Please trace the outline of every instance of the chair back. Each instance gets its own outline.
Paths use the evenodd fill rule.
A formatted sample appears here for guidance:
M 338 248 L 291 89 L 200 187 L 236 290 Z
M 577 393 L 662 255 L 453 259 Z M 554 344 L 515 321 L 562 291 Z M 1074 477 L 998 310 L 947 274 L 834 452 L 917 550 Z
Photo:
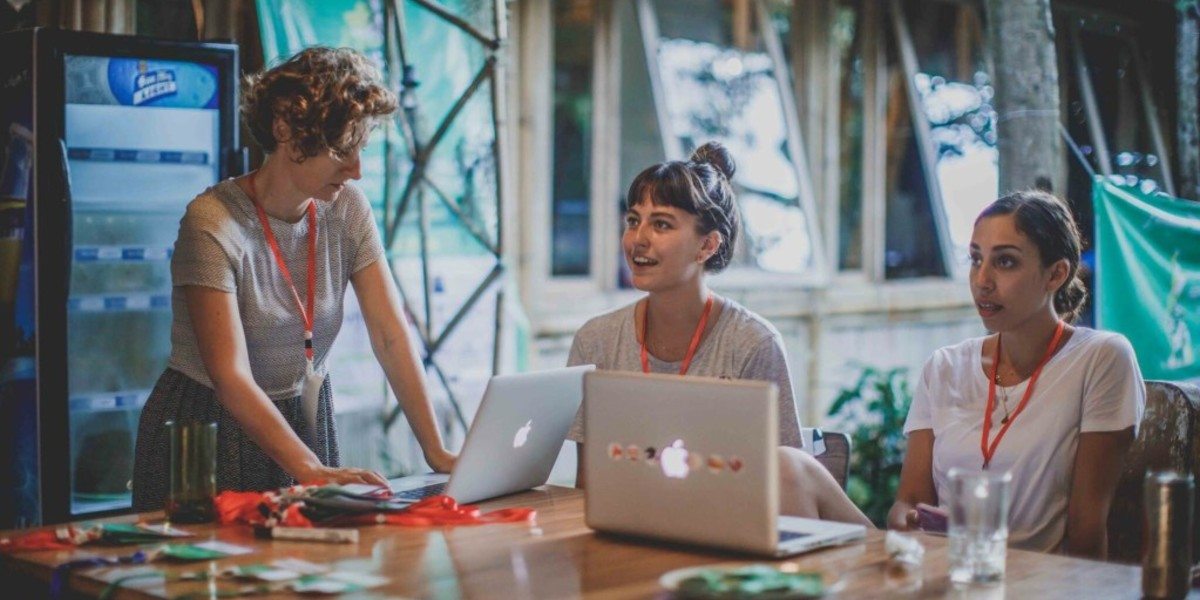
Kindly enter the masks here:
M 825 431 L 820 429 L 815 429 L 812 436 L 806 430 L 803 436 L 805 440 L 820 438 L 824 443 L 824 451 L 819 453 L 814 452 L 814 448 L 805 446 L 804 450 L 813 455 L 815 459 L 829 471 L 842 489 L 846 489 L 849 471 L 851 452 L 851 441 L 849 435 L 845 433 Z
M 1108 560 L 1131 563 L 1140 562 L 1144 527 L 1143 482 L 1146 472 L 1171 469 L 1183 473 L 1192 473 L 1200 484 L 1200 441 L 1196 440 L 1200 432 L 1200 388 L 1190 384 L 1162 381 L 1146 381 L 1146 409 L 1136 438 L 1128 453 L 1108 517 Z M 1200 534 L 1193 534 L 1193 556 L 1200 557 Z M 1195 504 L 1195 522 L 1200 524 L 1200 498 Z

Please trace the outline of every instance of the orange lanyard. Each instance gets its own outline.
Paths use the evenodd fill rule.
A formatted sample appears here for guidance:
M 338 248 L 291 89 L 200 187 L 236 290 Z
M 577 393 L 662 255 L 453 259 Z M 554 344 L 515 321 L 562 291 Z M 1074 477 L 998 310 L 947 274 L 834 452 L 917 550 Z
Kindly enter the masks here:
M 312 341 L 313 333 L 315 279 L 315 262 L 317 227 L 315 200 L 310 200 L 307 211 L 308 229 L 307 285 L 307 310 L 301 301 L 288 268 L 269 223 L 266 213 L 254 196 L 254 182 L 257 175 L 257 170 L 249 176 L 249 185 L 251 192 L 251 199 L 255 207 L 266 238 L 276 262 L 289 285 L 303 321 L 305 329 L 305 353 L 309 361 L 313 359 L 314 353 Z
M 1065 322 L 1060 320 L 1057 325 L 1055 333 L 1044 354 L 1031 376 L 1026 389 L 1020 402 L 1009 419 L 1001 428 L 996 437 L 989 446 L 988 441 L 990 435 L 992 414 L 995 408 L 996 382 L 1001 350 L 1001 338 L 998 334 L 991 375 L 989 379 L 989 389 L 981 436 L 981 449 L 983 456 L 983 469 L 987 469 L 993 456 L 1006 432 L 1026 406 L 1032 394 L 1041 371 L 1052 355 L 1062 336 L 1065 326 Z
M 680 369 L 679 375 L 686 375 L 692 361 L 700 343 L 713 303 L 713 298 L 710 293 L 707 300 L 698 324 L 694 332 Z M 647 346 L 648 324 L 648 302 L 643 317 L 641 347 L 640 357 L 643 373 L 650 373 L 649 360 Z

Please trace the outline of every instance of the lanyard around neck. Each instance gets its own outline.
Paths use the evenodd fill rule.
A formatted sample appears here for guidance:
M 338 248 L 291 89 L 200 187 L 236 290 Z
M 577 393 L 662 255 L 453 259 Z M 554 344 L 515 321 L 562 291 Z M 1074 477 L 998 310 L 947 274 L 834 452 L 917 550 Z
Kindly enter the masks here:
M 254 189 L 254 184 L 257 174 L 257 170 L 249 176 L 250 197 L 256 209 L 264 234 L 275 260 L 291 290 L 305 328 L 305 353 L 309 361 L 313 359 L 314 353 L 312 341 L 313 331 L 315 283 L 315 262 L 317 227 L 315 200 L 310 200 L 307 210 L 308 230 L 307 284 L 307 310 L 296 289 L 292 277 L 270 226 L 267 214 L 258 201 Z
M 992 370 L 989 379 L 989 388 L 981 435 L 981 449 L 983 456 L 983 469 L 987 469 L 1002 439 L 1010 427 L 1026 406 L 1031 397 L 1041 371 L 1052 355 L 1058 344 L 1064 332 L 1066 322 L 1059 320 L 1055 332 L 1043 356 L 1037 365 L 1028 382 L 1027 387 L 1020 402 L 1010 417 L 1003 425 L 995 438 L 989 446 L 988 442 L 991 428 L 992 413 L 995 407 L 996 382 L 1001 353 L 1001 336 L 997 334 L 997 343 L 993 358 Z
M 678 375 L 686 375 L 704 332 L 713 303 L 713 298 L 711 293 L 707 299 L 699 321 L 691 339 L 688 349 L 684 358 Z M 643 316 L 640 357 L 643 373 L 650 373 L 649 358 L 647 346 L 649 305 L 648 301 Z

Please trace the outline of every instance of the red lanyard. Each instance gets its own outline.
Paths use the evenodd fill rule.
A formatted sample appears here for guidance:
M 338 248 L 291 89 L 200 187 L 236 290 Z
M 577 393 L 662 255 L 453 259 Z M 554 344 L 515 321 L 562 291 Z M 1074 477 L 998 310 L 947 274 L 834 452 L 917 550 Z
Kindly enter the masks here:
M 998 334 L 996 348 L 993 358 L 992 372 L 989 378 L 989 389 L 981 436 L 981 449 L 983 456 L 983 469 L 987 469 L 994 454 L 1006 432 L 1026 406 L 1032 394 L 1041 371 L 1052 355 L 1060 340 L 1064 331 L 1065 322 L 1059 320 L 1055 333 L 1044 354 L 1031 376 L 1026 389 L 1020 402 L 1011 416 L 1002 427 L 989 447 L 988 440 L 990 435 L 992 414 L 995 408 L 996 382 L 1001 350 L 1001 339 Z
M 700 343 L 713 303 L 713 298 L 710 293 L 707 300 L 698 324 L 694 332 L 680 369 L 679 375 L 686 375 L 692 361 Z M 648 303 L 643 316 L 640 357 L 643 373 L 650 373 L 649 360 L 647 346 L 648 324 Z
M 269 223 L 267 214 L 254 197 L 254 182 L 257 175 L 257 170 L 249 176 L 249 185 L 251 192 L 251 199 L 254 204 L 267 241 L 274 257 L 290 288 L 302 318 L 305 329 L 305 353 L 309 361 L 313 359 L 314 353 L 312 341 L 313 331 L 315 278 L 315 262 L 317 227 L 315 200 L 310 200 L 307 211 L 308 229 L 307 290 L 307 310 L 301 301 L 288 268 Z

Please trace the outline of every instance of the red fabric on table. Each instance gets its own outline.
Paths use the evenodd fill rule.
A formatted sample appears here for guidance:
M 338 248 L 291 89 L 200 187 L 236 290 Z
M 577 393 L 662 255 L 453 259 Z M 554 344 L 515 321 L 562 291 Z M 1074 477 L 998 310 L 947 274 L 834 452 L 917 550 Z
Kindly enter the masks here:
M 533 522 L 536 518 L 536 511 L 530 508 L 510 508 L 483 513 L 476 505 L 460 505 L 451 497 L 442 495 L 424 499 L 402 510 L 349 515 L 322 520 L 320 526 L 356 526 L 382 524 L 417 527 L 451 526 Z M 258 526 L 271 526 L 312 527 L 314 523 L 302 514 L 303 498 L 293 498 L 281 508 L 281 495 L 275 492 L 243 492 L 225 491 L 215 498 L 218 520 L 221 524 L 240 523 Z

